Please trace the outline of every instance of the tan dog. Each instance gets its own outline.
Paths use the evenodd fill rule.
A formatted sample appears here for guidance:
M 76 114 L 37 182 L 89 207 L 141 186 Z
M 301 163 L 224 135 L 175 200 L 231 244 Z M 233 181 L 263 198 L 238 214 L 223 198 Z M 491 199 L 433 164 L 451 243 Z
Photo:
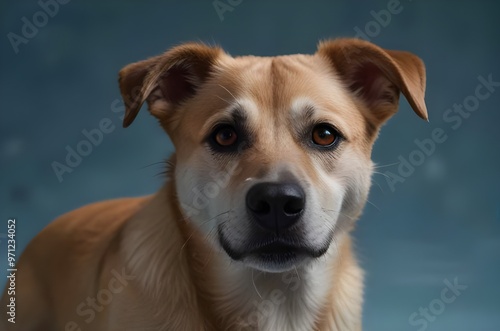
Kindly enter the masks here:
M 189 330 L 342 330 L 361 330 L 361 318 L 363 275 L 353 256 L 349 234 L 366 201 L 372 174 L 371 150 L 381 125 L 397 111 L 400 91 L 404 94 L 414 111 L 422 118 L 428 119 L 424 101 L 425 71 L 420 59 L 407 52 L 384 50 L 370 43 L 353 38 L 321 42 L 315 55 L 296 55 L 273 57 L 232 57 L 218 48 L 197 44 L 184 44 L 156 57 L 126 66 L 120 73 L 120 86 L 126 105 L 125 126 L 130 126 L 144 101 L 173 141 L 177 153 L 171 158 L 166 185 L 154 196 L 95 203 L 64 215 L 48 226 L 29 244 L 18 265 L 16 325 L 4 321 L 7 330 Z M 2 308 L 8 303 L 8 295 L 4 294 Z

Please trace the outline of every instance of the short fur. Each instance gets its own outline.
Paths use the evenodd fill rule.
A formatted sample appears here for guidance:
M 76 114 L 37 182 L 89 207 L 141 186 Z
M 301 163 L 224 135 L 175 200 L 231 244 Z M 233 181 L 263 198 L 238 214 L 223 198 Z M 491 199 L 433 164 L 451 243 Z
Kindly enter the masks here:
M 2 317 L 3 329 L 28 331 L 41 330 L 284 330 L 361 330 L 363 274 L 353 255 L 350 233 L 366 202 L 372 174 L 371 150 L 381 125 L 397 111 L 400 91 L 420 118 L 428 119 L 425 104 L 425 70 L 421 60 L 410 53 L 386 50 L 356 38 L 320 42 L 316 54 L 269 57 L 232 57 L 219 48 L 194 43 L 177 46 L 162 55 L 126 66 L 120 73 L 120 87 L 126 106 L 125 127 L 131 124 L 144 101 L 170 137 L 176 149 L 164 187 L 153 196 L 100 202 L 73 211 L 58 218 L 32 240 L 19 260 L 17 278 L 17 324 L 8 323 Z M 314 249 L 328 245 L 321 257 L 306 257 L 287 271 L 270 262 L 251 260 L 233 261 L 221 244 L 221 235 L 234 250 L 243 250 L 252 238 L 253 225 L 245 210 L 245 194 L 254 183 L 287 181 L 291 177 L 301 184 L 307 196 L 306 208 L 295 233 L 303 244 Z M 234 116 L 244 125 L 249 139 L 235 154 L 219 154 L 207 147 L 206 138 L 218 123 L 230 120 Z M 310 128 L 317 122 L 331 122 L 344 137 L 333 152 L 316 151 L 308 145 Z M 4 293 L 2 307 L 7 304 L 8 296 Z

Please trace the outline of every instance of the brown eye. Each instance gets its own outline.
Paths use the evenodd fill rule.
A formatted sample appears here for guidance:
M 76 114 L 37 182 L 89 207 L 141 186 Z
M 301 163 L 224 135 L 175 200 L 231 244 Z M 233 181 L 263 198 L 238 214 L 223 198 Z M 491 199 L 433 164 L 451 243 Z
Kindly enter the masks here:
M 336 132 L 331 126 L 325 124 L 321 124 L 314 127 L 312 134 L 312 138 L 313 142 L 317 145 L 326 147 L 331 145 L 336 141 L 337 137 Z
M 238 136 L 234 129 L 230 126 L 224 126 L 216 131 L 214 137 L 215 142 L 220 146 L 224 147 L 228 147 L 233 145 L 237 140 Z

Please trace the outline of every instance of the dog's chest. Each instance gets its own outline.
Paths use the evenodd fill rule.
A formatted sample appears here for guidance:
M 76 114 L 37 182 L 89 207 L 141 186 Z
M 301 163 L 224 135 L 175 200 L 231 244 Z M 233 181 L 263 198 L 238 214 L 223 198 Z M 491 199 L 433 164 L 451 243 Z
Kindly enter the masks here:
M 313 330 L 320 316 L 324 311 L 329 296 L 331 281 L 328 270 L 320 270 L 316 267 L 306 271 L 293 271 L 281 274 L 259 274 L 239 276 L 232 281 L 225 282 L 225 293 L 220 297 L 219 306 L 217 310 L 220 316 L 232 316 L 226 319 L 227 324 L 223 327 L 230 330 L 249 330 L 270 331 L 281 330 L 286 331 Z

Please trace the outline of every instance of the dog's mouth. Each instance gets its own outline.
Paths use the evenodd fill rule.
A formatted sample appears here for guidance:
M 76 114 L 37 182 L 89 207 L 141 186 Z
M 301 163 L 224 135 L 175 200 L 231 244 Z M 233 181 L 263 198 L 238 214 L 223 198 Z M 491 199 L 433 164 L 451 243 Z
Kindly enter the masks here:
M 243 262 L 258 269 L 269 271 L 287 270 L 298 264 L 308 256 L 308 250 L 302 247 L 291 245 L 277 241 L 273 243 L 264 245 L 254 249 L 246 249 L 241 251 L 237 251 L 229 246 L 227 242 L 221 239 L 222 246 L 229 256 L 234 260 Z
M 230 258 L 236 261 L 241 261 L 258 269 L 275 272 L 289 270 L 299 265 L 308 258 L 318 258 L 326 253 L 330 245 L 330 239 L 325 244 L 318 248 L 312 248 L 307 246 L 295 236 L 277 236 L 262 238 L 257 237 L 252 241 L 236 249 L 225 237 L 219 228 L 219 242 Z
M 279 264 L 285 263 L 296 260 L 299 256 L 303 255 L 307 255 L 307 250 L 301 247 L 294 246 L 278 242 L 274 242 L 276 243 L 269 244 L 249 252 L 247 255 L 255 256 L 256 257 L 263 262 Z

